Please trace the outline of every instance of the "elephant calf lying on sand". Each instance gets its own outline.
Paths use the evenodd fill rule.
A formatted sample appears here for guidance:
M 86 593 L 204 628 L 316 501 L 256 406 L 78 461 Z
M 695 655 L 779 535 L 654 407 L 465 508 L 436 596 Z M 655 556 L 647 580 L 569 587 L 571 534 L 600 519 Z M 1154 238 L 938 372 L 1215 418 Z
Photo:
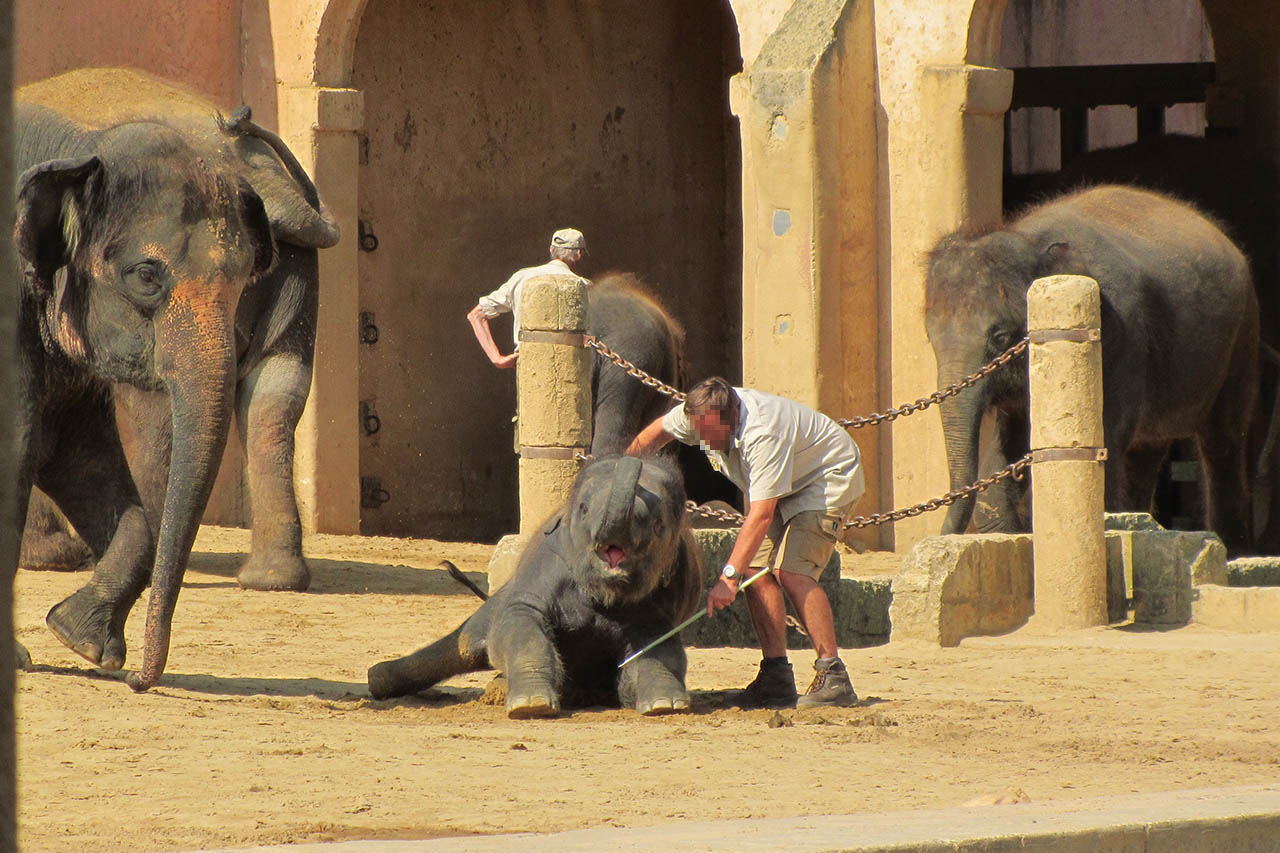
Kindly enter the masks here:
M 669 463 L 628 457 L 594 460 L 578 475 L 569 500 L 525 549 L 514 576 L 454 632 L 409 656 L 375 665 L 368 672 L 369 689 L 376 699 L 417 692 L 454 675 L 495 666 L 508 678 L 507 713 L 513 719 L 557 715 L 567 688 L 607 700 L 616 699 L 648 716 L 689 709 L 685 685 L 686 657 L 678 635 L 618 671 L 619 662 L 690 615 L 701 601 L 700 554 L 683 520 L 685 495 L 678 472 Z

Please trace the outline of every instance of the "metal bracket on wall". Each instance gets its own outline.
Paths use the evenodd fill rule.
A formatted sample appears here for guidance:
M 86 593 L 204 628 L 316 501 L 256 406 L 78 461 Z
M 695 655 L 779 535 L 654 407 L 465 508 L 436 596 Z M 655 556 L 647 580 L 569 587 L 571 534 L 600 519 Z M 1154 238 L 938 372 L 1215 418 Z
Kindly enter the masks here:
M 360 420 L 361 426 L 365 434 L 369 436 L 374 435 L 380 431 L 381 425 L 380 419 L 374 410 L 373 401 L 361 401 L 359 405 Z
M 379 240 L 373 231 L 372 226 L 363 219 L 358 219 L 358 245 L 360 250 L 366 252 L 371 252 L 376 251 L 379 245 Z
M 558 447 L 521 445 L 519 454 L 522 458 L 529 459 L 574 460 L 586 454 L 587 448 L 583 447 Z
M 390 493 L 382 486 L 380 477 L 362 477 L 360 479 L 361 507 L 375 509 L 379 508 L 391 499 Z
M 1069 448 L 1047 448 L 1032 450 L 1032 463 L 1036 464 L 1044 462 L 1071 461 L 1105 462 L 1108 457 L 1107 447 L 1090 447 L 1082 446 Z
M 380 332 L 378 327 L 374 321 L 374 313 L 365 311 L 359 313 L 359 334 L 361 342 L 370 345 L 378 343 Z
M 1096 342 L 1101 340 L 1100 329 L 1095 328 L 1087 329 L 1049 329 L 1033 330 L 1028 333 L 1028 338 L 1031 344 L 1041 344 L 1058 341 L 1079 342 Z

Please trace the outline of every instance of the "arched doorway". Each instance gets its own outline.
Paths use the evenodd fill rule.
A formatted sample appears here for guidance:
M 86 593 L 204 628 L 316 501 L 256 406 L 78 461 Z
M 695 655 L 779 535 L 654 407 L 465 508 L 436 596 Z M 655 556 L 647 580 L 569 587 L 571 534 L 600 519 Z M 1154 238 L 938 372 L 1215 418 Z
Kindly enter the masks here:
M 473 338 L 464 316 L 479 296 L 497 287 L 515 268 L 543 262 L 551 230 L 568 224 L 586 232 L 592 250 L 587 276 L 607 268 L 635 270 L 651 281 L 658 296 L 690 330 L 689 350 L 694 372 L 740 373 L 740 260 L 739 141 L 728 109 L 728 78 L 741 67 L 736 28 L 728 3 L 685 4 L 674 0 L 582 3 L 368 0 L 356 38 L 351 85 L 364 93 L 364 127 L 359 156 L 359 213 L 363 238 L 358 268 L 362 344 L 360 350 L 362 533 L 488 540 L 515 529 L 517 484 L 510 421 L 514 406 L 514 374 L 490 367 Z M 494 329 L 504 351 L 511 347 L 509 324 L 499 320 Z

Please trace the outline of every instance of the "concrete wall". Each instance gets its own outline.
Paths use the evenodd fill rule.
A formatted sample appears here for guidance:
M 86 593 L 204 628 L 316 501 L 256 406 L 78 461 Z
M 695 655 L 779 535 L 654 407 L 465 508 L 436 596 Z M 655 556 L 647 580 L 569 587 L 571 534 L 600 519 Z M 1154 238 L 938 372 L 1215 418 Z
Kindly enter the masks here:
M 382 419 L 379 433 L 360 439 L 360 475 L 379 478 L 391 500 L 361 512 L 361 532 L 450 538 L 494 538 L 515 528 L 515 466 L 511 438 L 515 375 L 491 367 L 464 318 L 479 296 L 497 287 L 517 268 L 545 262 L 551 230 L 568 224 L 586 232 L 590 253 L 584 274 L 617 269 L 638 271 L 689 332 L 686 345 L 694 376 L 721 374 L 737 379 L 740 331 L 738 141 L 728 109 L 728 77 L 739 69 L 735 24 L 727 4 L 645 0 L 601 4 L 587 11 L 577 2 L 502 3 L 371 0 L 364 12 L 356 43 L 352 85 L 364 93 L 365 117 L 359 176 L 359 214 L 377 236 L 378 248 L 359 257 L 360 310 L 373 313 L 380 340 L 360 347 L 360 396 Z M 502 351 L 512 349 L 509 316 L 492 323 Z
M 241 0 L 139 0 L 95 2 L 88 0 L 15 0 L 15 85 L 21 85 L 72 69 L 92 65 L 122 65 L 155 73 L 195 89 L 226 109 L 236 106 L 241 99 L 241 61 L 240 28 Z
M 924 253 L 944 231 L 999 221 L 1004 112 L 1011 80 L 1000 62 L 1047 61 L 1047 18 L 1028 29 L 1031 44 L 1011 44 L 1023 2 L 999 0 L 738 0 L 692 5 L 626 3 L 570 4 L 474 4 L 416 5 L 407 0 L 243 0 L 187 3 L 18 0 L 18 80 L 22 82 L 82 64 L 126 62 L 182 80 L 227 107 L 243 98 L 296 149 L 350 238 L 323 253 L 317 375 L 299 434 L 298 480 L 304 519 L 310 529 L 353 531 L 359 526 L 358 478 L 365 463 L 396 472 L 419 465 L 449 472 L 439 480 L 410 479 L 409 490 L 485 492 L 485 502 L 515 500 L 498 467 L 512 464 L 506 427 L 511 380 L 485 365 L 461 318 L 469 303 L 516 267 L 539 260 L 546 232 L 564 218 L 587 230 L 597 258 L 649 273 L 691 328 L 698 372 L 735 371 L 741 317 L 742 367 L 748 381 L 845 416 L 917 398 L 936 388 L 936 370 L 921 318 Z M 1275 153 L 1280 137 L 1280 19 L 1271 0 L 1205 0 L 1219 82 L 1205 111 L 1258 147 Z M 1143 48 L 1177 32 L 1178 57 L 1207 45 L 1192 0 L 1043 1 L 1029 8 L 1053 7 L 1074 41 L 1055 56 L 1099 63 L 1170 58 Z M 871 488 L 861 512 L 906 505 L 946 491 L 945 455 L 935 412 L 856 435 L 866 454 Z M 371 307 L 390 324 L 391 344 L 417 332 L 424 315 L 441 329 L 368 372 L 357 340 L 356 316 Z M 401 395 L 384 440 L 400 448 L 362 446 L 356 414 L 361 393 Z M 903 548 L 938 529 L 936 515 L 901 522 L 879 542 Z M 778 115 L 796 113 L 786 140 L 778 135 L 770 86 L 787 78 L 800 86 Z M 385 249 L 357 260 L 357 212 L 368 212 Z M 566 150 L 576 158 L 565 192 L 535 191 L 568 162 Z M 457 461 L 477 443 L 492 456 L 465 475 Z M 1134 36 L 1099 17 L 1113 6 Z M 570 34 L 549 42 L 551 21 L 570 23 Z M 481 512 L 468 506 L 439 509 L 439 519 Z M 439 381 L 427 368 L 443 357 L 449 377 Z M 786 233 L 775 233 L 775 212 L 791 216 Z M 429 532 L 412 512 L 403 532 Z M 723 109 L 732 88 L 739 128 Z M 361 165 L 361 133 L 368 133 L 370 163 Z M 734 301 L 739 257 L 743 311 Z M 482 26 L 473 7 L 497 9 Z M 403 263 L 388 261 L 397 245 L 409 251 Z M 746 70 L 731 86 L 727 78 L 741 61 Z M 490 407 L 485 423 L 463 416 Z
M 1111 0 L 1070 0 L 1066 3 L 1043 0 L 1010 0 L 1002 22 L 1000 63 L 1007 67 L 1098 65 L 1149 63 L 1206 62 L 1214 60 L 1212 38 L 1200 0 L 1131 0 L 1122 4 Z M 1057 171 L 1059 164 L 1058 120 L 1054 111 L 1046 107 L 1016 110 L 1011 117 L 1009 150 L 1014 172 Z M 1129 144 L 1137 139 L 1136 111 L 1129 106 L 1117 105 L 1094 109 L 1089 116 L 1089 150 Z M 1204 134 L 1204 105 L 1182 104 L 1166 109 L 1166 128 L 1169 133 Z

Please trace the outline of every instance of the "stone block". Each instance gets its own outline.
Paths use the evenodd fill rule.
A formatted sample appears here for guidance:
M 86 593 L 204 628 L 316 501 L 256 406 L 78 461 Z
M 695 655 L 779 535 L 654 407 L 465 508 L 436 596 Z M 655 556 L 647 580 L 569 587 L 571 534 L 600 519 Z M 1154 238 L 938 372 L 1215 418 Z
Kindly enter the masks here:
M 1226 566 L 1228 585 L 1235 587 L 1268 586 L 1280 586 L 1280 556 L 1242 557 L 1229 561 Z
M 1158 523 L 1150 513 L 1136 512 L 1124 512 L 1112 513 L 1104 513 L 1104 520 L 1105 529 L 1109 531 L 1158 531 L 1166 529 Z
M 758 647 L 758 641 L 743 594 L 729 607 L 712 617 L 698 620 L 681 634 L 686 645 L 708 647 Z M 714 529 L 693 529 L 693 534 L 702 551 L 704 576 L 703 590 L 708 590 L 718 579 L 720 571 L 731 553 L 740 528 Z M 840 625 L 840 564 L 838 552 L 833 554 L 818 581 L 831 604 L 836 624 Z M 793 628 L 787 628 L 787 648 L 803 649 L 813 647 L 809 639 Z M 838 633 L 836 642 L 841 643 Z
M 1107 602 L 1109 623 L 1127 621 L 1129 600 L 1132 596 L 1132 544 L 1134 533 L 1129 530 L 1107 530 L 1105 536 L 1107 559 Z
M 984 534 L 927 537 L 916 544 L 905 560 L 902 571 L 893 579 L 890 612 L 893 639 L 908 638 L 922 639 L 945 646 L 956 646 L 964 637 L 1005 633 L 1023 625 L 1032 613 L 1034 584 L 1031 539 L 1028 535 Z
M 525 539 L 516 533 L 502 537 L 495 546 L 488 565 L 488 589 L 490 596 L 505 583 L 515 572 L 520 556 L 523 551 Z
M 835 609 L 837 642 L 841 648 L 855 648 L 888 643 L 890 632 L 889 610 L 892 597 L 892 576 L 883 577 L 841 578 L 839 585 L 839 602 Z
M 1255 633 L 1280 633 L 1280 587 L 1231 587 L 1211 585 L 1196 587 L 1196 597 L 1192 608 L 1194 621 L 1198 624 L 1226 630 Z
M 1226 549 L 1216 535 L 1201 531 L 1145 531 L 1133 536 L 1132 561 L 1134 611 L 1134 623 L 1161 625 L 1181 625 L 1191 620 L 1192 584 L 1226 584 Z

